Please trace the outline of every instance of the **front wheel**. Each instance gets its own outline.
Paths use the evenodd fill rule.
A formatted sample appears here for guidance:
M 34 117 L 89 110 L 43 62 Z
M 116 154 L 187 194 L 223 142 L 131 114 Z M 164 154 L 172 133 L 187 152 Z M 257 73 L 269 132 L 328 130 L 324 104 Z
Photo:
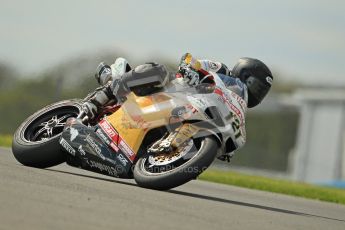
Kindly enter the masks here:
M 67 119 L 71 117 L 77 117 L 81 110 L 81 105 L 79 100 L 67 100 L 52 104 L 40 110 L 25 120 L 18 128 L 14 135 L 12 146 L 12 151 L 16 159 L 21 163 L 26 166 L 45 168 L 57 165 L 64 162 L 66 155 L 61 150 L 59 142 L 60 137 Z
M 215 137 L 211 136 L 207 136 L 195 139 L 191 139 L 185 143 L 185 146 L 177 152 L 166 154 L 167 153 L 157 154 L 147 154 L 143 156 L 137 161 L 133 172 L 135 180 L 139 186 L 152 189 L 163 190 L 167 190 L 176 187 L 196 178 L 200 174 L 212 163 L 216 156 L 218 147 Z

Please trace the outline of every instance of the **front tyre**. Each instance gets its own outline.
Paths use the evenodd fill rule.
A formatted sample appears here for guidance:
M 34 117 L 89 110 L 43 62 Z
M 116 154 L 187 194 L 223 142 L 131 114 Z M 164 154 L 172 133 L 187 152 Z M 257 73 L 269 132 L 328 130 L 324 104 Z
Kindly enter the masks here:
M 212 163 L 216 156 L 218 147 L 215 137 L 211 136 L 207 136 L 196 139 L 191 139 L 193 147 L 185 147 L 189 149 L 187 153 L 182 153 L 180 157 L 175 154 L 168 156 L 164 155 L 156 156 L 158 155 L 147 154 L 143 156 L 137 161 L 133 172 L 135 180 L 139 186 L 152 189 L 161 190 L 167 190 L 181 185 L 195 178 L 205 170 Z
M 61 148 L 59 143 L 59 139 L 63 130 L 66 120 L 71 117 L 77 117 L 81 110 L 81 105 L 80 100 L 67 100 L 52 104 L 38 111 L 23 122 L 16 131 L 13 138 L 12 147 L 12 151 L 17 161 L 26 166 L 41 168 L 45 168 L 54 166 L 64 162 L 66 157 L 65 153 L 61 151 Z

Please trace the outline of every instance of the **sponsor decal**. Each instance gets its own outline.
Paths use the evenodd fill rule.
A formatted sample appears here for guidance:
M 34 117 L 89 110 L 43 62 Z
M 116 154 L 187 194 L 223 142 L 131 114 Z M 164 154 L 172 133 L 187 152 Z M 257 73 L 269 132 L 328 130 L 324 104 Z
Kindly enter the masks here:
M 70 133 L 71 137 L 70 136 L 70 141 L 74 141 L 75 139 L 79 134 L 78 130 L 76 129 L 71 127 L 70 129 Z
M 106 161 L 110 162 L 111 164 L 116 165 L 119 163 L 114 160 L 109 158 L 106 158 Z
M 111 141 L 110 146 L 114 151 L 118 152 L 119 150 L 119 149 L 113 141 L 112 143 Z
M 99 162 L 92 160 L 87 160 L 88 165 L 92 168 L 96 168 L 102 172 L 104 171 L 108 173 L 109 175 L 117 177 L 118 175 L 116 168 L 115 168 L 111 166 L 109 166 L 100 162 Z
M 146 131 L 148 129 L 149 125 L 149 123 L 145 121 L 143 117 L 139 115 L 135 115 L 137 116 L 131 116 L 132 120 L 135 122 L 137 127 L 134 128 L 138 128 L 143 129 Z
M 229 103 L 228 98 L 226 98 L 223 92 L 220 88 L 217 88 L 214 90 L 214 94 L 215 93 L 219 95 L 222 102 L 225 103 L 230 104 L 230 101 Z
M 86 153 L 83 148 L 81 144 L 78 148 L 79 153 L 84 156 L 86 155 Z
M 229 101 L 229 99 L 220 88 L 216 88 L 214 92 L 215 93 L 219 95 L 220 97 L 219 99 L 224 103 L 228 105 L 231 108 L 229 109 L 234 109 L 238 111 L 239 111 L 232 103 L 231 98 Z
M 232 104 L 230 104 L 230 109 L 234 112 L 235 112 L 236 115 L 240 118 L 241 122 L 241 125 L 244 121 L 244 120 L 243 116 L 241 112 L 237 107 Z
M 243 124 L 244 121 L 244 118 L 242 112 L 232 103 L 231 102 L 228 98 L 220 88 L 217 88 L 214 92 L 220 96 L 221 101 L 228 105 L 232 112 L 233 111 L 239 117 Z M 235 96 L 236 100 L 240 102 L 239 103 L 242 107 L 242 104 L 240 103 L 246 103 L 239 97 L 240 96 L 236 97 Z M 233 93 L 236 95 L 238 94 Z M 242 102 L 239 101 L 240 99 L 242 100 L 240 101 Z
M 247 108 L 246 107 L 246 102 L 241 98 L 243 97 L 241 97 L 237 94 L 233 92 L 231 92 L 231 96 L 236 99 L 236 100 L 240 105 L 242 108 L 243 109 Z
M 97 135 L 108 145 L 110 145 L 111 141 L 101 129 L 97 129 L 96 132 Z
M 109 146 L 115 151 L 118 152 L 119 149 L 116 144 L 112 141 L 108 135 L 103 132 L 105 132 L 104 129 L 97 129 L 96 132 L 101 139 Z M 117 139 L 119 138 L 117 137 L 116 137 Z
M 106 142 L 111 148 L 117 152 L 118 152 L 120 148 L 122 152 L 133 162 L 135 156 L 134 153 L 126 143 L 121 138 L 117 132 L 112 126 L 106 119 L 103 119 L 99 124 L 101 128 L 105 133 L 111 140 L 111 141 Z M 102 137 L 100 132 L 97 133 L 100 134 L 100 138 L 104 139 L 104 133 Z
M 197 112 L 198 112 L 198 110 L 190 104 L 188 104 L 185 106 L 188 111 L 189 112 L 193 113 L 193 114 Z
M 197 107 L 201 107 L 202 108 L 207 106 L 207 105 L 204 101 L 203 99 L 197 97 L 190 95 L 192 96 L 187 97 L 191 99 L 192 103 L 196 105 Z
M 95 140 L 89 135 L 91 134 L 88 134 L 85 139 L 85 140 L 97 154 L 99 156 L 104 160 L 105 160 L 105 157 L 102 155 L 100 147 L 96 144 Z
M 117 154 L 116 158 L 120 161 L 122 165 L 126 167 L 128 164 L 129 163 L 127 159 L 121 154 Z
M 268 76 L 266 78 L 267 84 L 268 82 L 271 86 L 273 82 L 273 81 L 272 77 Z
M 99 124 L 102 129 L 110 138 L 112 140 L 116 143 L 118 143 L 119 134 L 118 134 L 109 122 L 105 119 L 103 119 Z
M 75 156 L 75 151 L 71 145 L 63 138 L 61 136 L 60 142 L 59 142 L 66 151 L 72 155 Z
M 209 68 L 212 70 L 216 71 L 220 69 L 221 68 L 221 64 L 220 63 L 216 63 L 216 62 L 209 61 Z
M 133 151 L 130 148 L 124 141 L 124 140 L 121 139 L 119 144 L 118 146 L 125 155 L 133 162 L 135 156 Z
M 121 119 L 123 127 L 124 127 L 127 129 L 142 129 L 145 131 L 148 129 L 149 125 L 150 124 L 146 121 L 145 121 L 143 117 L 139 115 L 131 115 L 130 119 L 129 117 L 127 117 L 123 116 Z

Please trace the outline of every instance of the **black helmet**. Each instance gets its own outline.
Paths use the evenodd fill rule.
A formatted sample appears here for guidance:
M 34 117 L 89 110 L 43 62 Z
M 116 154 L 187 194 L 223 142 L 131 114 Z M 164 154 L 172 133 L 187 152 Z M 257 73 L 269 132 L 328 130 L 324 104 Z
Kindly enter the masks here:
M 267 66 L 261 61 L 256 59 L 250 58 L 241 58 L 238 62 L 234 67 L 232 71 L 232 75 L 237 78 L 238 78 L 247 86 L 248 90 L 248 107 L 250 108 L 254 107 L 260 103 L 267 94 L 271 86 L 273 81 L 273 77 L 271 72 Z

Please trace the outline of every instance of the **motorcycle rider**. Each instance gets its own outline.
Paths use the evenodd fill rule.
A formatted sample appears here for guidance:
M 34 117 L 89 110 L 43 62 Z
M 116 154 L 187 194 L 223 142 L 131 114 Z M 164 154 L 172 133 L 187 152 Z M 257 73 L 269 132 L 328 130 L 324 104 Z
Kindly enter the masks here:
M 270 70 L 262 61 L 252 58 L 241 58 L 230 71 L 225 64 L 208 60 L 201 60 L 195 59 L 191 54 L 187 53 L 182 56 L 178 71 L 178 75 L 182 77 L 184 81 L 191 86 L 197 86 L 200 82 L 200 76 L 202 70 L 217 73 L 227 88 L 241 97 L 245 101 L 248 108 L 256 107 L 262 101 L 270 89 L 273 81 L 273 76 Z M 104 63 L 100 63 L 96 70 L 95 76 L 97 80 L 103 87 L 87 102 L 83 103 L 83 109 L 87 116 L 92 119 L 96 116 L 99 109 L 105 105 L 110 104 L 114 104 L 123 102 L 128 94 L 133 91 L 138 95 L 147 95 L 158 91 L 164 87 L 166 83 L 175 78 L 166 70 L 165 66 L 155 63 L 148 63 L 132 69 L 127 62 L 123 62 L 126 67 L 126 72 L 119 76 L 115 76 L 112 66 L 107 65 Z M 228 153 L 218 158 L 221 160 L 229 160 L 233 155 Z
M 267 66 L 261 61 L 257 59 L 245 57 L 238 60 L 238 61 L 231 71 L 225 64 L 208 60 L 200 60 L 194 59 L 191 55 L 187 53 L 182 58 L 179 68 L 180 73 L 182 70 L 184 77 L 190 78 L 189 84 L 193 85 L 197 85 L 199 80 L 199 75 L 194 69 L 202 69 L 208 71 L 217 73 L 228 89 L 234 92 L 246 101 L 248 109 L 254 107 L 262 101 L 269 91 L 273 81 L 273 75 Z M 187 64 L 183 60 L 187 60 Z M 186 67 L 186 71 L 184 71 L 185 65 Z

